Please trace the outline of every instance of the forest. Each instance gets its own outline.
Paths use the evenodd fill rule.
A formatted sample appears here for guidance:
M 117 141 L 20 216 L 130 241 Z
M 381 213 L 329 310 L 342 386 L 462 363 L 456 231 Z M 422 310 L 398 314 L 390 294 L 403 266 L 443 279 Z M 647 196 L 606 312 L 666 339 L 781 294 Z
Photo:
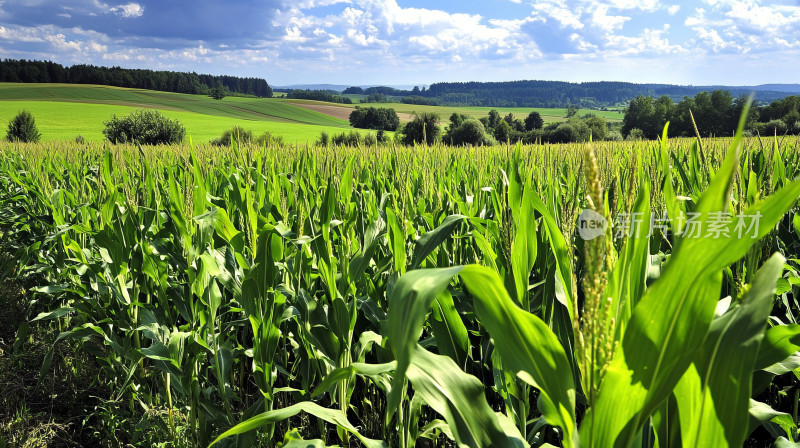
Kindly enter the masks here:
M 0 59 L 0 82 L 49 83 L 94 84 L 192 94 L 211 94 L 213 89 L 220 87 L 225 88 L 233 94 L 249 95 L 259 97 L 272 97 L 273 92 L 266 80 L 257 78 L 248 78 L 168 71 L 158 71 L 142 69 L 129 69 L 118 67 L 103 67 L 81 64 L 68 67 L 54 62 L 46 61 Z

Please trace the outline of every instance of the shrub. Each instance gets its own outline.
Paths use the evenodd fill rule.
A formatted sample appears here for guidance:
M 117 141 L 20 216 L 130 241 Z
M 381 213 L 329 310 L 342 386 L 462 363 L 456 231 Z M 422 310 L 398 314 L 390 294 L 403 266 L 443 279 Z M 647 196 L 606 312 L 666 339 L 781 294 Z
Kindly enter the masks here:
M 85 138 L 81 135 L 77 135 L 74 140 L 76 144 L 85 144 L 86 142 Z
M 377 142 L 382 144 L 385 143 L 389 142 L 389 138 L 385 133 L 383 130 L 378 130 L 376 136 Z
M 35 124 L 35 120 L 31 113 L 25 110 L 21 110 L 9 123 L 6 137 L 9 141 L 16 142 L 28 142 L 32 143 L 40 141 L 41 136 Z
M 134 142 L 149 145 L 181 143 L 185 135 L 185 128 L 176 120 L 171 120 L 163 116 L 160 112 L 150 109 L 140 109 L 127 116 L 119 118 L 114 114 L 110 121 L 104 122 L 106 127 L 103 132 L 113 144 Z
M 327 131 L 322 131 L 319 138 L 316 142 L 321 146 L 328 146 L 330 142 L 330 137 Z
M 489 144 L 489 140 L 486 135 L 484 126 L 481 122 L 474 118 L 469 118 L 464 120 L 454 129 L 450 133 L 450 141 L 446 142 L 454 145 L 461 146 L 471 145 L 475 146 Z
M 252 131 L 244 129 L 238 126 L 234 126 L 233 128 L 224 132 L 220 138 L 212 140 L 211 144 L 215 146 L 230 146 L 232 139 L 236 140 L 237 144 L 250 143 L 253 139 Z
M 331 138 L 333 145 L 344 146 L 358 147 L 362 143 L 362 139 L 359 133 L 355 131 L 345 132 L 340 134 L 336 134 Z
M 243 145 L 252 144 L 260 146 L 266 145 L 284 145 L 283 138 L 275 136 L 268 132 L 263 133 L 260 136 L 254 137 L 253 132 L 250 130 L 242 128 L 238 126 L 234 126 L 233 128 L 224 132 L 220 138 L 212 140 L 210 143 L 215 146 L 230 146 L 232 141 L 236 141 L 237 145 Z
M 637 128 L 632 128 L 629 132 L 626 139 L 629 140 L 641 140 L 645 139 L 645 137 L 644 133 L 641 129 Z
M 572 123 L 561 123 L 550 133 L 549 138 L 550 143 L 566 143 L 575 142 L 580 140 L 580 136 L 579 132 Z
M 789 129 L 787 125 L 783 120 L 779 119 L 775 119 L 763 124 L 763 129 L 760 130 L 761 135 L 766 136 L 771 136 L 776 135 L 780 136 L 786 134 Z

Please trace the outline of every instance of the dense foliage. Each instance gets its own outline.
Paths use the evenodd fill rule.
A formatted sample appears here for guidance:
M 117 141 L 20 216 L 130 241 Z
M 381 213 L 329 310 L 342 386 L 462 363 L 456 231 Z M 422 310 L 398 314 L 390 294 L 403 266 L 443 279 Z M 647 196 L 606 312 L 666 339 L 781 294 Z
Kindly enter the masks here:
M 34 143 L 39 141 L 41 136 L 35 123 L 35 119 L 31 113 L 25 110 L 22 110 L 9 122 L 7 130 L 6 138 L 8 141 L 17 142 Z
M 53 62 L 4 59 L 0 61 L 0 82 L 59 83 L 84 84 L 95 84 L 192 94 L 211 94 L 212 89 L 220 85 L 235 93 L 263 97 L 272 97 L 272 90 L 264 79 L 165 71 L 157 71 L 141 69 L 126 69 L 119 67 L 100 67 L 82 64 L 66 67 Z
M 383 108 L 365 107 L 356 106 L 349 116 L 350 125 L 356 128 L 381 130 L 388 131 L 394 131 L 399 127 L 400 123 L 399 117 L 393 108 Z
M 748 100 L 746 96 L 735 98 L 726 90 L 715 90 L 711 92 L 701 92 L 693 97 L 686 97 L 676 104 L 667 95 L 656 98 L 641 96 L 634 98 L 630 103 L 623 119 L 622 134 L 629 135 L 632 130 L 637 129 L 647 138 L 653 139 L 657 138 L 666 122 L 672 123 L 669 129 L 670 136 L 695 136 L 695 127 L 702 137 L 714 135 L 719 136 L 732 135 L 736 128 L 740 114 Z M 800 134 L 800 96 L 790 96 L 781 100 L 777 100 L 760 109 L 752 108 L 746 118 L 745 129 L 751 132 L 769 136 L 773 135 Z
M 276 137 L 267 132 L 264 133 L 259 136 L 254 136 L 252 131 L 235 125 L 233 128 L 226 131 L 218 138 L 211 141 L 211 145 L 218 146 L 229 146 L 234 142 L 238 145 L 245 145 L 252 144 L 260 146 L 267 144 L 270 145 L 282 145 L 283 141 L 281 137 Z
M 662 84 L 638 84 L 623 82 L 590 82 L 578 83 L 551 81 L 514 81 L 510 82 L 451 82 L 431 84 L 424 96 L 438 99 L 445 104 L 466 104 L 476 106 L 509 107 L 550 107 L 555 108 L 575 105 L 584 108 L 597 108 L 620 104 L 638 96 L 658 96 L 665 95 L 677 99 L 714 89 L 701 86 L 682 86 Z M 785 97 L 787 93 L 758 90 L 755 98 L 760 101 L 771 101 Z M 732 95 L 749 95 L 753 88 L 731 88 Z
M 176 120 L 172 120 L 162 115 L 159 111 L 151 109 L 141 109 L 123 117 L 114 116 L 108 121 L 104 122 L 105 128 L 102 132 L 110 142 L 115 144 L 126 143 L 137 143 L 145 145 L 179 144 L 185 136 L 185 128 Z
M 313 90 L 307 89 L 303 90 L 299 89 L 295 89 L 289 91 L 286 95 L 287 98 L 292 99 L 300 99 L 321 101 L 335 103 L 348 104 L 352 104 L 352 99 L 338 95 L 336 92 L 324 90 Z
M 409 146 L 421 144 L 433 144 L 438 141 L 441 130 L 439 123 L 440 118 L 438 114 L 431 112 L 421 112 L 419 113 L 414 113 L 411 120 L 403 125 L 399 131 L 400 135 L 400 141 L 405 145 Z
M 638 96 L 667 96 L 676 101 L 688 96 L 692 97 L 701 92 L 714 90 L 713 86 L 684 86 L 664 84 L 639 84 L 624 82 L 590 82 L 578 83 L 551 81 L 528 80 L 524 81 L 494 82 L 454 82 L 434 83 L 429 88 L 406 90 L 400 90 L 388 87 L 373 87 L 366 89 L 358 87 L 350 87 L 343 92 L 361 94 L 380 93 L 389 96 L 402 97 L 401 101 L 408 104 L 431 105 L 504 107 L 540 107 L 559 108 L 571 106 L 596 109 L 623 104 Z M 760 88 L 750 87 L 732 87 L 728 90 L 735 96 L 749 95 L 753 90 L 758 101 L 767 102 L 782 99 L 790 93 L 771 91 L 775 86 L 766 85 Z

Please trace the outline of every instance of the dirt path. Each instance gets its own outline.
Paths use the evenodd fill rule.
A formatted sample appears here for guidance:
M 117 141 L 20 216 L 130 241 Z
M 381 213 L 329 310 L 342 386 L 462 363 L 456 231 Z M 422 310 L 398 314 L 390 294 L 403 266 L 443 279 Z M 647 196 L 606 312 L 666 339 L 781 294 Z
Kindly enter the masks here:
M 325 114 L 337 118 L 348 120 L 351 112 L 354 111 L 352 107 L 323 104 L 292 102 L 291 102 L 290 104 Z M 398 113 L 401 122 L 407 122 L 411 120 L 411 115 L 406 113 Z

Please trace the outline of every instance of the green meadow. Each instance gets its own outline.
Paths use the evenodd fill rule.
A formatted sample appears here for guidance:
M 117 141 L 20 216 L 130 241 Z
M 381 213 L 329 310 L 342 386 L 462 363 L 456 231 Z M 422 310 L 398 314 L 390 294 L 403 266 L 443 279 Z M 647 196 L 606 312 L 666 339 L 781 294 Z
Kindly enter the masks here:
M 340 132 L 351 127 L 347 121 L 290 104 L 280 99 L 267 99 L 232 97 L 216 100 L 203 96 L 89 85 L 0 83 L 0 122 L 6 123 L 22 109 L 29 110 L 35 117 L 44 141 L 71 140 L 80 135 L 89 140 L 102 140 L 104 124 L 113 114 L 125 115 L 139 108 L 149 108 L 158 109 L 167 117 L 178 120 L 186 127 L 187 133 L 195 142 L 207 142 L 237 124 L 256 133 L 269 132 L 291 143 L 303 143 L 316 140 L 322 131 Z
M 135 111 L 138 107 L 105 104 L 75 103 L 48 101 L 0 101 L 0 120 L 5 123 L 12 119 L 20 110 L 25 109 L 31 112 L 36 119 L 36 123 L 44 141 L 58 141 L 73 140 L 78 134 L 91 141 L 99 141 L 105 138 L 102 133 L 104 122 L 110 119 L 112 115 L 125 115 Z M 322 131 L 341 132 L 345 126 L 324 126 L 293 122 L 235 118 L 182 111 L 162 109 L 162 113 L 169 118 L 178 120 L 186 127 L 187 135 L 196 143 L 207 142 L 218 137 L 225 131 L 237 125 L 250 130 L 257 134 L 267 132 L 281 137 L 288 143 L 303 143 L 315 141 Z M 147 104 L 141 107 L 152 107 Z

